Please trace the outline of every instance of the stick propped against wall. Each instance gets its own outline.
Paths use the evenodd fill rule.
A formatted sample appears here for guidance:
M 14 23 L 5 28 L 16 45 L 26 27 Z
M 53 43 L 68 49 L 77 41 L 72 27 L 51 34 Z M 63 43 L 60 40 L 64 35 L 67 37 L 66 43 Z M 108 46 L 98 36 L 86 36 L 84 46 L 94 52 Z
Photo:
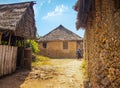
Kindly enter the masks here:
M 10 45 L 11 42 L 12 32 L 10 32 L 9 39 L 8 45 Z
M 1 45 L 2 33 L 1 31 L 0 34 L 0 45 Z

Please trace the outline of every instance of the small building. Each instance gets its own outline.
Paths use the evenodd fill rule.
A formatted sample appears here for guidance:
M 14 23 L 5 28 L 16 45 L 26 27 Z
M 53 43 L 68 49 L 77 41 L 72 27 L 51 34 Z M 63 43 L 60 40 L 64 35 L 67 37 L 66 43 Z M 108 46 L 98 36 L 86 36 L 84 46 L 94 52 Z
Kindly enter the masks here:
M 17 67 L 25 68 L 29 68 L 30 70 L 31 64 L 31 49 L 25 48 L 25 40 L 28 39 L 34 39 L 36 35 L 36 30 L 34 16 L 34 12 L 33 8 L 34 2 L 23 2 L 23 3 L 5 4 L 0 5 L 0 77 L 5 75 L 10 74 L 15 71 Z
M 76 34 L 72 32 L 66 28 L 61 25 L 59 26 L 47 34 L 41 38 L 39 39 L 39 43 L 40 55 L 49 56 L 49 57 L 58 58 L 75 58 L 76 56 L 76 52 L 78 48 L 82 49 L 80 50 L 83 51 L 83 38 L 82 38 Z

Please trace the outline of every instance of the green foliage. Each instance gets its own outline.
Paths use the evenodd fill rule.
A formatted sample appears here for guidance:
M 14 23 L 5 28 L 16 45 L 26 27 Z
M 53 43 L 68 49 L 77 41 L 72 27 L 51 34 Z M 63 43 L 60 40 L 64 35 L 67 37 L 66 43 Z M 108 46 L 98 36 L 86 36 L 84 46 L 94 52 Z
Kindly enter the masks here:
M 31 47 L 33 52 L 34 53 L 38 53 L 39 52 L 38 43 L 34 40 L 27 40 L 27 44 L 26 45 L 27 47 Z
M 81 67 L 82 69 L 86 69 L 87 67 L 86 61 L 84 60 L 83 59 Z
M 1 41 L 2 46 L 3 45 L 7 45 L 9 43 L 6 41 Z
M 18 40 L 16 40 L 16 45 L 19 47 L 24 47 L 24 45 L 22 41 Z
M 88 78 L 88 73 L 87 68 L 87 64 L 86 60 L 82 60 L 82 65 L 81 63 L 80 69 L 82 69 L 84 74 L 84 78 Z
M 36 60 L 32 62 L 32 66 L 38 66 L 47 65 L 51 65 L 50 60 L 50 58 L 43 56 L 38 56 L 37 54 L 36 59 Z

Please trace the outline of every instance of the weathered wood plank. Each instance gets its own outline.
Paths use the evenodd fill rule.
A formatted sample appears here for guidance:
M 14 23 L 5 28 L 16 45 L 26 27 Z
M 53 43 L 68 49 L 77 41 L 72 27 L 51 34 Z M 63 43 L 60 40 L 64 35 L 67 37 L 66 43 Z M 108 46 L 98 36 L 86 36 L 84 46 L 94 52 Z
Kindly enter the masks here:
M 1 55 L 2 53 L 1 60 L 1 65 L 2 63 L 1 70 L 2 77 L 3 75 L 4 63 L 4 46 L 2 46 L 2 51 Z
M 12 63 L 11 68 L 12 68 L 11 70 L 13 73 L 16 69 L 16 65 L 17 53 L 17 47 L 13 47 L 12 59 Z
M 14 47 L 11 47 L 10 60 L 10 65 L 9 63 L 10 66 L 9 73 L 13 73 L 12 72 L 13 65 L 12 67 L 13 58 L 12 55 L 15 53 L 17 53 L 13 51 Z
M 0 44 L 0 78 L 2 75 L 2 46 Z
M 2 63 L 2 75 L 4 75 L 4 71 L 5 63 L 5 51 L 6 53 L 5 48 L 7 47 L 3 46 L 3 50 Z
M 16 70 L 16 66 L 17 52 L 17 47 L 2 45 L 0 45 L 0 77 L 4 75 L 10 74 Z
M 8 50 L 8 46 L 5 46 L 4 49 L 5 50 L 4 55 L 4 69 L 3 72 L 5 76 L 7 72 L 7 58 Z
M 6 61 L 6 74 L 8 74 L 9 68 L 9 62 L 10 64 L 9 59 L 9 52 L 10 54 L 9 49 L 11 47 L 7 46 L 7 47 L 6 51 L 7 49 L 6 55 L 6 59 L 5 57 Z
M 12 60 L 11 67 L 11 69 L 12 67 L 11 72 L 14 72 L 14 62 L 15 64 L 14 56 L 16 52 L 15 49 L 15 47 L 13 47 Z
M 17 58 L 17 47 L 14 48 L 14 49 L 16 53 L 14 53 L 14 72 L 16 70 L 16 66 Z
M 11 67 L 12 63 L 12 60 L 13 48 L 14 47 L 10 46 L 9 51 L 9 74 L 13 72 L 11 72 L 12 69 L 12 65 Z
M 10 73 L 9 72 L 9 67 L 10 59 L 9 61 L 10 56 L 9 55 L 11 51 L 10 50 L 10 46 L 7 46 L 8 48 L 6 56 L 6 74 Z

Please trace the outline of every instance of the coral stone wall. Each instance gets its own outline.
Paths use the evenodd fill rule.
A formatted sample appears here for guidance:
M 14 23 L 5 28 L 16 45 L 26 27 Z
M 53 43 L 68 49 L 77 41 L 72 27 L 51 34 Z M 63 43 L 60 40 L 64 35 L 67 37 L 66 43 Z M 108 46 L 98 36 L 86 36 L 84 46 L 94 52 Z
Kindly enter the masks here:
M 43 42 L 39 43 L 40 55 L 49 56 L 49 57 L 58 58 L 76 58 L 77 43 L 76 41 L 68 41 L 68 49 L 63 49 L 63 41 L 54 41 L 50 42 L 47 42 L 47 47 L 45 48 L 43 48 L 42 43 Z M 80 46 L 80 45 L 83 46 L 81 44 L 83 43 L 80 43 L 79 48 Z
M 113 1 L 115 0 L 95 0 L 95 5 L 96 11 L 94 15 L 94 19 L 93 21 L 88 23 L 88 27 L 86 31 L 85 32 L 85 36 L 84 40 L 85 50 L 84 49 L 85 55 L 85 59 L 87 60 L 88 66 L 88 70 L 89 74 L 90 82 L 92 88 L 120 88 L 120 9 L 115 9 L 114 3 Z

